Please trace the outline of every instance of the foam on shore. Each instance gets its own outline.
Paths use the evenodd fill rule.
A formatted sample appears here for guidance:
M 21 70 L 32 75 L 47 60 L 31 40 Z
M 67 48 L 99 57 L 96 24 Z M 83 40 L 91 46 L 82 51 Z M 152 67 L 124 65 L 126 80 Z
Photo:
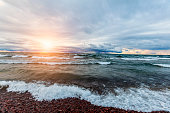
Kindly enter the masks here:
M 93 104 L 106 107 L 112 107 L 121 108 L 127 110 L 133 110 L 147 112 L 164 110 L 165 111 L 170 111 L 170 90 L 168 89 L 160 91 L 154 91 L 147 88 L 142 87 L 140 88 L 130 88 L 125 91 L 123 89 L 119 88 L 115 89 L 116 95 L 112 93 L 110 93 L 107 95 L 103 95 L 95 94 L 89 90 L 87 89 L 81 88 L 77 86 L 70 86 L 55 84 L 48 86 L 43 85 L 45 84 L 37 83 L 26 83 L 23 81 L 0 81 L 0 86 L 9 86 L 6 91 L 18 92 L 23 93 L 27 91 L 31 93 L 34 98 L 40 101 L 44 100 L 48 100 L 49 101 L 53 99 L 62 99 L 70 97 L 75 97 L 86 100 L 92 103 Z

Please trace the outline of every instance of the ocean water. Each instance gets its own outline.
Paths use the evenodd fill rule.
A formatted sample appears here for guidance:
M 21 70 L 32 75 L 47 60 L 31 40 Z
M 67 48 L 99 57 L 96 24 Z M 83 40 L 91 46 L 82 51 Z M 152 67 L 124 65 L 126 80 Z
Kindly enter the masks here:
M 0 53 L 0 86 L 8 86 L 7 91 L 20 92 L 24 92 L 29 91 L 38 101 L 47 100 L 58 99 L 70 97 L 75 97 L 86 100 L 92 103 L 92 104 L 110 107 L 114 107 L 132 110 L 142 111 L 147 112 L 161 110 L 170 111 L 170 56 L 166 55 L 133 55 L 111 54 L 91 54 L 55 53 L 28 53 L 10 52 L 4 53 Z

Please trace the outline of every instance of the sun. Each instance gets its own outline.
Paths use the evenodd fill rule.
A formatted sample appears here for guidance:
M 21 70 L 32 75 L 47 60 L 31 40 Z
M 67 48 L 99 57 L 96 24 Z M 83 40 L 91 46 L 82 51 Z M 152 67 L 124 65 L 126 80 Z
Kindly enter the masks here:
M 49 51 L 54 49 L 55 47 L 55 46 L 54 42 L 53 42 L 49 40 L 41 40 L 41 42 L 40 40 L 41 46 L 43 50 L 44 51 Z
M 52 43 L 48 41 L 44 42 L 46 41 L 42 42 L 42 43 L 45 48 L 52 48 Z

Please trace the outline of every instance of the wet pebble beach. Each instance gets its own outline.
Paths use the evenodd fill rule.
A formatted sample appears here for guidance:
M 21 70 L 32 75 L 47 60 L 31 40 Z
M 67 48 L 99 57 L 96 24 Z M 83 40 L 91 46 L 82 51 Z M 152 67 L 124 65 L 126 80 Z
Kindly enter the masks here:
M 72 98 L 60 99 L 49 101 L 37 101 L 33 98 L 29 92 L 24 93 L 8 92 L 4 88 L 0 90 L 0 112 L 5 113 L 46 113 L 63 112 L 67 113 L 70 112 L 78 113 L 82 112 L 101 113 L 111 113 L 109 112 L 116 113 L 140 113 L 136 111 L 125 110 L 111 107 L 103 107 L 94 105 L 89 102 L 85 100 L 81 100 L 77 98 Z M 151 112 L 154 113 L 165 113 L 165 111 L 154 111 L 156 112 Z

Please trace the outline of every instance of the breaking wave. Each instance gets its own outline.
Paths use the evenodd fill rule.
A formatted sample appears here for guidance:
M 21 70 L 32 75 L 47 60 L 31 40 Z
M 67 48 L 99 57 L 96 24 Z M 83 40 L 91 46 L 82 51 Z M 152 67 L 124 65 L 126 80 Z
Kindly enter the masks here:
M 167 68 L 170 68 L 170 64 L 154 64 L 154 65 Z
M 147 112 L 164 110 L 165 111 L 170 111 L 170 90 L 168 89 L 161 91 L 153 91 L 149 89 L 144 87 L 136 88 L 130 88 L 126 90 L 126 91 L 120 88 L 115 89 L 116 95 L 112 93 L 110 93 L 106 95 L 102 95 L 96 94 L 87 89 L 82 88 L 77 86 L 70 86 L 55 84 L 48 86 L 45 85 L 41 83 L 26 83 L 22 81 L 0 81 L 0 86 L 9 86 L 7 89 L 8 92 L 12 91 L 13 92 L 18 92 L 23 93 L 27 91 L 31 93 L 33 97 L 39 101 L 46 100 L 51 101 L 49 100 L 56 99 L 62 99 L 70 97 L 75 97 L 86 100 L 92 103 L 93 104 L 106 107 L 113 107 L 120 108 L 128 110 L 133 110 Z
M 29 56 L 24 55 L 15 55 L 11 57 L 16 58 L 25 58 Z
M 120 59 L 127 60 L 138 60 L 145 61 L 158 60 L 170 60 L 170 58 L 166 58 L 154 57 L 145 57 L 143 58 L 122 58 Z
M 0 54 L 0 57 L 12 57 L 10 55 L 6 55 Z
M 83 59 L 85 57 L 83 56 L 75 56 L 72 58 L 79 59 Z
M 127 60 L 143 60 L 147 61 L 154 60 L 159 60 L 155 58 L 122 58 L 120 59 Z
M 22 60 L 24 61 L 10 60 L 0 60 L 0 64 L 38 64 L 53 65 L 86 65 L 90 64 L 88 65 L 92 64 L 90 65 L 94 64 L 103 65 L 108 65 L 112 63 L 110 62 L 77 62 L 73 61 L 65 62 L 40 62 L 26 61 Z

